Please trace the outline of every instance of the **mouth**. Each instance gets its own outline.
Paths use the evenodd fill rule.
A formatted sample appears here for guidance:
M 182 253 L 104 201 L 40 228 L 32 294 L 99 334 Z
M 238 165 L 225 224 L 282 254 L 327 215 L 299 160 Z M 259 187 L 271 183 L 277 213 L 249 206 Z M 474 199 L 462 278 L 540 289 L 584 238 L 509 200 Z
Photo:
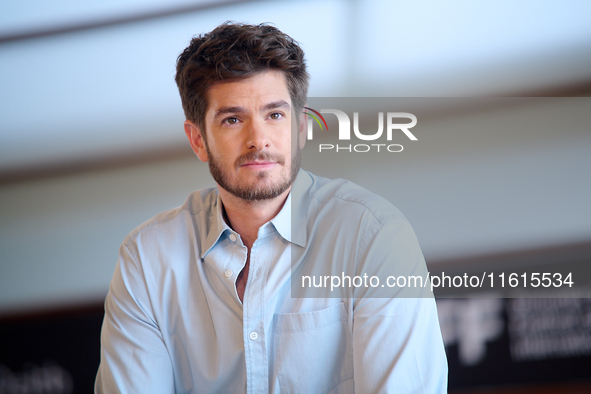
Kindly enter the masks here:
M 277 162 L 262 160 L 252 160 L 254 161 L 249 161 L 241 165 L 241 167 L 248 169 L 257 170 L 261 170 L 270 169 L 277 165 L 278 164 Z

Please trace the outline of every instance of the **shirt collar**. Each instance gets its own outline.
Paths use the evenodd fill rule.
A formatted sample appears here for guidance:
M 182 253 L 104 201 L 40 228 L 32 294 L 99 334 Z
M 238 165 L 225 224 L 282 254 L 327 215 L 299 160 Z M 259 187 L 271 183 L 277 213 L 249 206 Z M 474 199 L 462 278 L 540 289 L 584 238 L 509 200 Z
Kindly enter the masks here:
M 270 221 L 281 236 L 286 240 L 299 246 L 304 247 L 307 241 L 307 205 L 304 201 L 309 200 L 308 191 L 313 182 L 309 174 L 305 171 L 300 169 L 295 181 L 285 203 L 279 213 Z M 210 211 L 209 225 L 209 230 L 203 244 L 201 258 L 204 258 L 211 248 L 215 245 L 225 232 L 234 232 L 227 224 L 223 217 L 223 205 L 220 197 L 218 193 L 214 209 Z
M 306 171 L 300 169 L 299 172 L 284 206 L 280 212 L 272 221 L 279 233 L 287 240 L 299 246 L 304 247 L 307 241 L 307 217 L 309 201 L 308 191 L 312 183 L 312 179 Z
M 201 257 L 202 260 L 209 251 L 218 241 L 226 231 L 233 232 L 233 231 L 227 224 L 223 218 L 223 207 L 219 193 L 218 193 L 214 207 L 210 210 L 208 224 L 209 222 L 209 230 L 204 241 L 203 240 L 202 248 Z

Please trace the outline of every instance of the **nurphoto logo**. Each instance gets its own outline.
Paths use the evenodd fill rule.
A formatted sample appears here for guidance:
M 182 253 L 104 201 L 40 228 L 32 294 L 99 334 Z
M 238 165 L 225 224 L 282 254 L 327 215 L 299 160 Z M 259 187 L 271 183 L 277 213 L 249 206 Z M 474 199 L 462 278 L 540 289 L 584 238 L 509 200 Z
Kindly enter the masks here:
M 360 131 L 359 120 L 359 112 L 353 112 L 353 131 L 355 139 L 363 141 L 375 141 L 381 138 L 384 133 L 384 116 L 386 119 L 386 134 L 385 138 L 386 142 L 390 142 L 394 133 L 400 131 L 412 141 L 417 141 L 416 137 L 409 129 L 413 128 L 417 123 L 417 117 L 411 113 L 403 112 L 387 112 L 385 117 L 383 112 L 378 112 L 378 130 L 374 132 L 370 133 Z M 328 130 L 328 126 L 323 114 L 332 114 L 336 116 L 338 123 L 338 141 L 351 141 L 351 122 L 349 116 L 343 111 L 335 109 L 321 109 L 318 111 L 308 107 L 303 108 L 309 112 L 303 111 L 308 116 L 307 131 L 307 140 L 313 140 L 314 122 L 320 127 L 321 131 Z M 382 152 L 402 152 L 403 148 L 402 144 L 375 143 L 345 144 L 336 144 L 321 143 L 319 146 L 319 152 L 333 151 L 336 152 L 354 152 L 363 153 L 371 151 Z M 400 123 L 404 119 L 411 122 Z

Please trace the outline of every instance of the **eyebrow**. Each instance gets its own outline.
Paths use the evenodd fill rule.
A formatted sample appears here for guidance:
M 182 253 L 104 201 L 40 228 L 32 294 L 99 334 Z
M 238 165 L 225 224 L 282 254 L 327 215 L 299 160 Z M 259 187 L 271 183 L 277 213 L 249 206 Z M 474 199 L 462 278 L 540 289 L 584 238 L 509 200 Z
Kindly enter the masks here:
M 284 108 L 290 109 L 290 105 L 284 100 L 278 100 L 269 103 L 265 105 L 262 109 L 263 112 L 272 109 L 285 107 Z
M 222 107 L 217 110 L 214 115 L 214 119 L 218 118 L 222 115 L 230 113 L 234 113 L 239 114 L 248 112 L 244 107 L 238 106 L 233 106 L 229 107 Z M 279 100 L 271 102 L 266 104 L 262 107 L 261 112 L 264 112 L 272 109 L 279 108 L 285 108 L 290 109 L 290 105 L 284 100 Z

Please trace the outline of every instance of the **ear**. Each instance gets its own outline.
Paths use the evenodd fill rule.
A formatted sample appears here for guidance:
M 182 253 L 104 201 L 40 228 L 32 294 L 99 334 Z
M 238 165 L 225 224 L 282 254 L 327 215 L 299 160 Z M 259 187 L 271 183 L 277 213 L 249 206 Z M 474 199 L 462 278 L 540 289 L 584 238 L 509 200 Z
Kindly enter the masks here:
M 192 122 L 187 119 L 184 123 L 185 132 L 188 138 L 192 148 L 201 161 L 206 162 L 208 161 L 208 157 L 207 152 L 205 145 L 206 143 L 204 139 L 198 126 Z
M 300 149 L 303 149 L 305 145 L 307 137 L 307 130 L 308 116 L 301 111 L 299 115 L 299 124 L 298 137 L 299 145 Z

